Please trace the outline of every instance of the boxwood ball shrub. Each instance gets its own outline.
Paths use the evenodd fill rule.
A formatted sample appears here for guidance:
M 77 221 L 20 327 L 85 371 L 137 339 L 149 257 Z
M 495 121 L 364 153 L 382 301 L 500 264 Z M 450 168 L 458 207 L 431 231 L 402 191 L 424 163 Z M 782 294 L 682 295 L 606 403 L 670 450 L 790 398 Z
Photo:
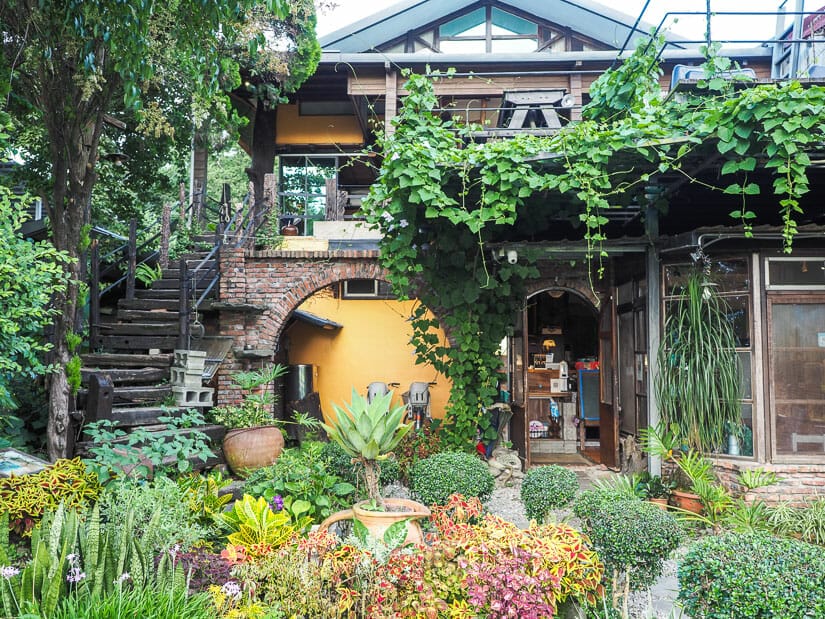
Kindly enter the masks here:
M 605 565 L 605 573 L 609 575 L 615 572 L 628 577 L 631 591 L 649 588 L 661 574 L 663 562 L 679 545 L 683 537 L 681 525 L 671 514 L 648 502 L 637 499 L 625 499 L 598 504 L 586 526 L 594 547 Z
M 558 465 L 548 465 L 534 468 L 527 471 L 522 483 L 520 496 L 529 519 L 542 522 L 549 511 L 568 505 L 575 495 L 579 488 L 578 479 L 575 472 Z
M 681 561 L 678 569 L 679 597 L 687 614 L 695 619 L 740 618 L 758 618 L 825 617 L 825 549 L 797 540 L 774 537 L 766 533 L 728 533 L 718 536 L 705 538 L 692 545 Z
M 445 504 L 450 494 L 461 494 L 467 497 L 477 497 L 483 501 L 489 498 L 495 486 L 494 479 L 485 462 L 475 455 L 463 452 L 454 452 L 448 451 L 435 454 L 416 463 L 410 473 L 410 484 L 412 493 L 418 500 L 427 505 L 436 504 Z

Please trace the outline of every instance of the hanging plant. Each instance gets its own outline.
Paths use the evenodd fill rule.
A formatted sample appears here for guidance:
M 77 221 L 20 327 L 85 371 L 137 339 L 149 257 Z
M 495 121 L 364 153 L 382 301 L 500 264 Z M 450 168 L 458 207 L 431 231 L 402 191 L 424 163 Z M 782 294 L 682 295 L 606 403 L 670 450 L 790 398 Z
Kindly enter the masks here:
M 716 293 L 716 285 L 700 270 L 690 274 L 671 310 L 667 314 L 662 342 L 658 354 L 659 370 L 654 380 L 655 388 L 663 424 L 667 427 L 676 422 L 681 429 L 681 437 L 690 447 L 703 451 L 719 450 L 724 444 L 728 428 L 739 425 L 741 420 L 741 391 L 739 362 L 736 351 L 737 339 L 729 317 L 730 310 L 724 300 Z

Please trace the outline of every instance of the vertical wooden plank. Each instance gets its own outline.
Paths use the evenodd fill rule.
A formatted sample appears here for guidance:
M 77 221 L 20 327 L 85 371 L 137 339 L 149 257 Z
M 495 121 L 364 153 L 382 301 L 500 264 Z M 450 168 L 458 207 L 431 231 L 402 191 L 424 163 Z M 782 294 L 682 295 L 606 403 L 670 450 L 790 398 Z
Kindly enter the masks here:
M 137 250 L 136 246 L 137 228 L 137 221 L 133 217 L 129 224 L 129 237 L 127 249 L 127 268 L 126 291 L 126 298 L 131 301 L 135 296 L 135 277 Z
M 384 121 L 386 134 L 390 135 L 395 131 L 391 121 L 397 114 L 398 87 L 397 80 L 397 74 L 395 70 L 391 69 L 388 63 L 385 66 L 386 71 L 385 88 L 385 117 Z
M 575 106 L 571 110 L 571 121 L 574 122 L 581 121 L 582 117 L 581 111 L 581 107 L 583 103 L 582 82 L 582 77 L 580 73 L 571 73 L 569 76 L 569 84 L 568 91 L 575 99 Z
M 190 277 L 187 268 L 186 259 L 182 258 L 179 261 L 179 271 L 180 275 L 179 286 L 179 329 L 178 348 L 184 350 L 188 350 L 190 338 L 189 325 L 189 319 L 190 305 L 189 298 L 190 294 L 189 285 L 189 281 Z

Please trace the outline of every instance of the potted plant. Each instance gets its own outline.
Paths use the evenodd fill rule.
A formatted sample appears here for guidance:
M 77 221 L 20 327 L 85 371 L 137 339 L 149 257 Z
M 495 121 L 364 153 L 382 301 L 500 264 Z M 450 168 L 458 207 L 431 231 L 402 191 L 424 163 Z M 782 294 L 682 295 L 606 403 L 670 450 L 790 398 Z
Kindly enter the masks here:
M 713 482 L 712 463 L 694 449 L 681 450 L 681 431 L 677 423 L 665 426 L 662 422 L 656 426 L 645 428 L 639 432 L 643 450 L 652 455 L 660 457 L 664 463 L 670 465 L 672 475 L 668 481 L 670 488 L 670 500 L 674 506 L 681 510 L 698 514 L 702 512 L 703 505 L 699 495 L 694 490 L 697 482 Z
M 407 520 L 407 542 L 422 542 L 424 536 L 416 519 L 430 516 L 429 508 L 419 503 L 405 499 L 386 499 L 381 496 L 379 483 L 380 461 L 387 459 L 402 439 L 412 428 L 414 424 L 402 422 L 405 411 L 405 406 L 391 407 L 393 391 L 376 398 L 370 403 L 353 389 L 351 403 L 344 404 L 344 408 L 334 405 L 335 418 L 328 424 L 322 424 L 330 439 L 337 443 L 353 460 L 361 463 L 369 499 L 355 504 L 351 509 L 338 512 L 321 523 L 320 528 L 325 529 L 335 522 L 347 519 L 356 519 L 366 526 L 374 537 L 382 539 L 386 530 L 399 521 Z
M 658 475 L 650 475 L 645 473 L 639 482 L 639 489 L 643 495 L 648 501 L 658 505 L 663 509 L 667 509 L 668 501 L 674 486 L 673 482 L 664 480 Z
M 287 372 L 287 368 L 279 364 L 265 366 L 258 370 L 232 374 L 233 384 L 246 393 L 240 405 L 221 406 L 211 409 L 209 416 L 214 423 L 224 425 L 228 430 L 223 440 L 223 454 L 228 465 L 235 474 L 244 477 L 248 471 L 273 464 L 284 449 L 284 437 L 273 412 L 276 397 L 273 392 L 262 388 Z

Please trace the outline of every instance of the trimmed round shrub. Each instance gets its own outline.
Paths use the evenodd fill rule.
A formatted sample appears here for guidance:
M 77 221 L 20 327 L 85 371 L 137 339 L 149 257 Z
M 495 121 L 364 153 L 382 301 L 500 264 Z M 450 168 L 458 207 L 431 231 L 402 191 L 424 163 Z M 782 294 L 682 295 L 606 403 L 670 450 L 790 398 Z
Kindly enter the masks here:
M 578 478 L 575 472 L 558 465 L 548 465 L 534 468 L 527 471 L 522 483 L 520 495 L 528 518 L 541 523 L 550 511 L 568 505 L 575 495 L 579 488 Z
M 581 492 L 576 498 L 573 504 L 573 512 L 582 522 L 585 528 L 589 530 L 591 522 L 598 516 L 599 512 L 604 506 L 615 502 L 628 500 L 628 496 L 624 492 L 614 488 L 592 488 Z
M 605 574 L 611 574 L 615 570 L 628 577 L 631 591 L 649 588 L 661 574 L 664 560 L 678 547 L 683 537 L 683 531 L 677 520 L 669 513 L 646 501 L 626 498 L 622 500 L 601 503 L 594 510 L 587 526 L 594 547 L 605 565 Z
M 825 617 L 825 549 L 798 540 L 777 538 L 765 533 L 729 533 L 718 536 L 708 537 L 693 544 L 681 561 L 678 569 L 679 597 L 687 614 L 695 619 L 758 618 Z
M 359 462 L 352 463 L 352 457 L 345 452 L 337 443 L 331 441 L 323 444 L 322 456 L 327 463 L 327 468 L 343 480 L 352 484 L 361 490 L 364 490 L 363 475 L 363 465 Z M 380 468 L 379 482 L 381 486 L 397 482 L 400 477 L 401 468 L 396 459 L 391 457 L 379 462 Z
M 485 462 L 475 455 L 463 452 L 448 452 L 436 454 L 417 462 L 410 471 L 411 491 L 418 500 L 427 505 L 435 504 L 444 505 L 451 494 L 461 494 L 466 497 L 477 497 L 484 502 L 491 495 L 496 483 Z

